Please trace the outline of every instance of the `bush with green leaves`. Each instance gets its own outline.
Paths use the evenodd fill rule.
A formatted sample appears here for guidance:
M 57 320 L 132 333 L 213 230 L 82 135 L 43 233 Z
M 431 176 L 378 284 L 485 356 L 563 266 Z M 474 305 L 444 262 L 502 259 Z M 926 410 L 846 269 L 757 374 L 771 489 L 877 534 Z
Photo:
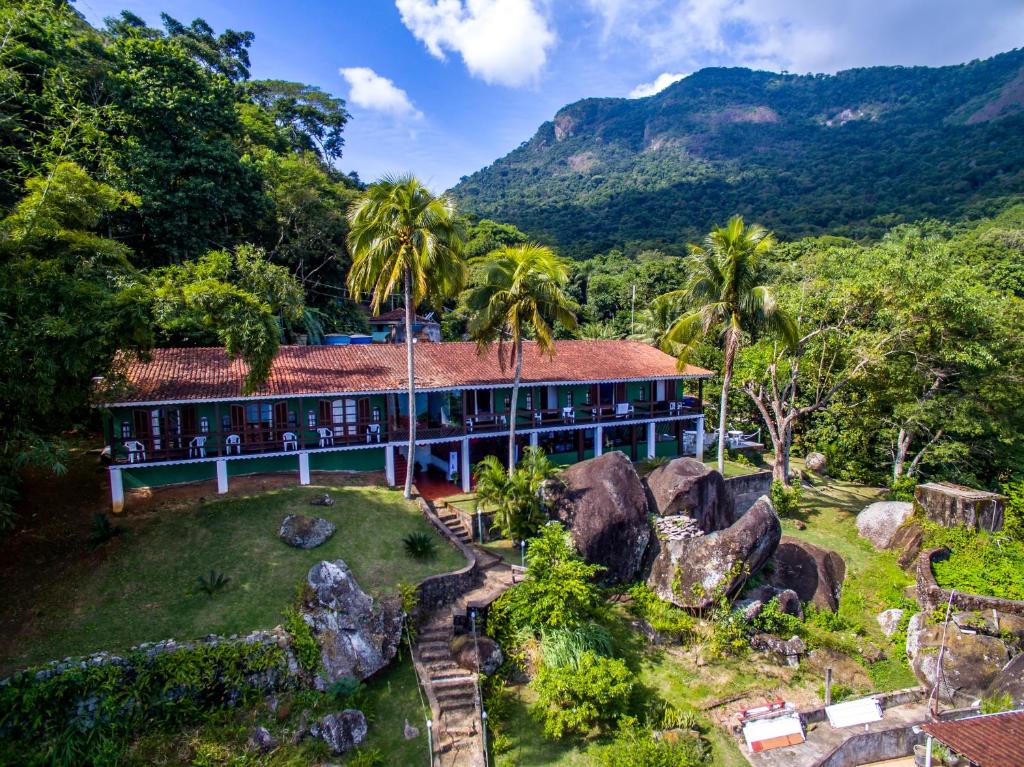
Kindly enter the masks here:
M 793 635 L 802 633 L 803 625 L 797 616 L 782 612 L 780 608 L 778 597 L 774 597 L 764 605 L 761 611 L 752 622 L 754 627 L 760 631 L 788 638 Z
M 1007 496 L 1007 501 L 1004 512 L 1004 520 L 1003 533 L 1015 541 L 1024 542 L 1024 481 L 1006 483 L 1002 489 L 1003 494 Z
M 588 623 L 570 628 L 555 628 L 542 630 L 540 646 L 543 663 L 547 666 L 558 668 L 565 666 L 579 667 L 579 658 L 587 651 L 603 657 L 611 657 L 614 653 L 614 642 L 607 629 L 596 623 Z
M 597 762 L 598 767 L 702 767 L 710 764 L 711 753 L 708 743 L 698 735 L 672 740 L 657 738 L 650 729 L 632 725 L 621 728 L 614 741 L 598 753 Z
M 309 625 L 304 619 L 301 613 L 294 607 L 289 607 L 284 614 L 284 627 L 290 638 L 292 650 L 301 668 L 311 673 L 319 669 L 321 661 L 320 647 Z
M 212 569 L 207 576 L 197 576 L 197 581 L 200 589 L 210 597 L 221 591 L 227 586 L 230 581 L 230 577 L 225 576 L 222 572 Z
M 631 598 L 630 609 L 638 617 L 644 620 L 662 636 L 672 641 L 684 642 L 691 638 L 694 632 L 695 622 L 690 614 L 659 597 L 645 583 L 637 583 L 630 587 L 629 592 Z
M 493 511 L 493 523 L 502 536 L 517 541 L 535 535 L 545 520 L 546 511 L 539 491 L 542 482 L 554 475 L 557 467 L 547 458 L 542 449 L 530 446 L 525 451 L 522 459 L 511 475 L 495 455 L 487 456 L 476 466 L 474 473 L 476 481 L 476 502 Z
M 999 713 L 1013 710 L 1016 708 L 1012 696 L 1009 692 L 995 694 L 982 698 L 981 703 L 981 713 L 986 714 Z
M 914 499 L 914 491 L 917 485 L 917 479 L 909 476 L 902 475 L 890 482 L 888 493 L 888 498 L 893 501 L 912 502 Z
M 925 545 L 929 547 L 946 546 L 951 553 L 948 559 L 935 562 L 932 568 L 939 586 L 964 592 L 1017 600 L 1024 599 L 1024 542 L 999 533 L 994 535 L 965 528 L 946 528 L 930 523 L 923 523 L 926 531 Z
M 403 544 L 406 552 L 411 558 L 422 561 L 433 560 L 437 554 L 437 546 L 435 537 L 427 532 L 416 531 L 410 533 L 403 538 Z
M 626 712 L 636 678 L 621 659 L 602 657 L 589 650 L 580 654 L 577 665 L 567 665 L 560 667 L 542 666 L 532 685 L 538 696 L 535 712 L 543 722 L 546 737 L 558 739 L 568 736 L 584 736 L 596 728 L 607 730 Z
M 849 684 L 834 682 L 831 686 L 831 704 L 839 703 L 852 698 L 857 694 L 857 690 Z M 818 688 L 818 695 L 823 701 L 825 698 L 825 686 L 822 682 Z
M 791 517 L 798 511 L 801 498 L 801 491 L 798 483 L 788 487 L 782 482 L 778 480 L 773 480 L 770 489 L 770 498 L 777 514 L 781 518 Z

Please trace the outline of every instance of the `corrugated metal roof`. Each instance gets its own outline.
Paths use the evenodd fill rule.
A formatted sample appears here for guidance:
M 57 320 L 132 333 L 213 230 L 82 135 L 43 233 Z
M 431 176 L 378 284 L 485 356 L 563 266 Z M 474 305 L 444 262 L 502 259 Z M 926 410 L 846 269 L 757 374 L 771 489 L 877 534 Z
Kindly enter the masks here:
M 400 391 L 407 387 L 405 344 L 374 344 L 339 346 L 287 346 L 280 349 L 264 386 L 249 397 L 290 396 L 332 393 Z M 241 359 L 230 360 L 222 348 L 156 348 L 148 361 L 129 361 L 126 366 L 127 390 L 107 397 L 109 404 L 236 399 L 243 398 L 243 383 L 248 367 Z M 558 341 L 554 358 L 539 353 L 534 343 L 524 343 L 523 384 L 576 383 L 663 378 L 710 377 L 712 372 L 692 366 L 679 371 L 674 357 L 645 344 L 628 341 Z M 480 354 L 472 342 L 417 343 L 415 354 L 416 388 L 441 390 L 464 387 L 509 385 L 513 371 L 499 364 L 496 348 Z
M 954 721 L 929 723 L 922 726 L 923 730 L 952 750 L 982 767 L 1024 767 L 1024 710 L 978 716 Z

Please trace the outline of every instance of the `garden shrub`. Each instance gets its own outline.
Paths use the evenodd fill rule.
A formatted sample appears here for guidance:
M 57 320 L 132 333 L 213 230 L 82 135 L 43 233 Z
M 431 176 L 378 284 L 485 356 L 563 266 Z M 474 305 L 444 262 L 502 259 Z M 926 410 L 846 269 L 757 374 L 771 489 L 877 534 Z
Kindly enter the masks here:
M 710 616 L 712 630 L 708 648 L 710 657 L 717 658 L 728 656 L 744 656 L 749 648 L 749 632 L 750 626 L 740 611 L 731 609 L 729 602 L 723 599 Z
M 798 511 L 801 497 L 801 493 L 799 484 L 795 484 L 789 487 L 779 480 L 773 480 L 770 489 L 770 499 L 778 516 L 782 518 L 790 517 Z
M 907 502 L 912 502 L 914 499 L 914 492 L 918 483 L 916 478 L 907 476 L 901 476 L 892 480 L 889 486 L 888 496 L 889 500 Z
M 650 730 L 633 725 L 621 729 L 614 742 L 600 751 L 597 761 L 598 767 L 701 767 L 710 763 L 710 750 L 706 741 L 699 736 L 682 738 L 675 741 L 656 738 Z
M 803 627 L 799 618 L 781 611 L 778 598 L 774 596 L 763 608 L 753 621 L 754 627 L 760 631 L 788 638 L 795 634 L 801 634 Z
M 626 711 L 635 682 L 634 675 L 620 659 L 602 657 L 589 650 L 580 654 L 577 666 L 566 665 L 560 668 L 543 665 L 532 685 L 539 697 L 534 711 L 542 719 L 545 736 L 557 739 L 572 735 L 585 735 L 596 727 L 603 730 L 614 724 Z
M 143 727 L 182 726 L 202 720 L 209 712 L 248 703 L 281 684 L 288 674 L 285 652 L 275 644 L 227 642 L 217 644 L 198 644 L 166 652 L 135 650 L 124 656 L 122 661 L 84 662 L 31 669 L 14 674 L 0 689 L 0 739 L 14 744 L 21 764 L 67 766 L 117 764 L 128 738 Z
M 835 704 L 855 697 L 857 693 L 856 689 L 846 683 L 834 682 L 831 688 L 831 703 Z M 823 681 L 818 688 L 818 695 L 823 701 L 825 697 L 825 686 Z
M 567 666 L 578 668 L 579 660 L 583 653 L 588 651 L 603 657 L 612 657 L 614 650 L 614 643 L 606 628 L 596 623 L 590 623 L 572 628 L 561 628 L 541 630 L 541 651 L 544 665 L 557 668 Z
M 1024 542 L 1024 480 L 1005 484 L 1001 491 L 1008 497 L 1004 513 L 1004 520 L 1003 533 L 1015 541 Z
M 419 531 L 410 533 L 403 538 L 403 545 L 408 556 L 419 561 L 426 561 L 434 559 L 437 554 L 437 546 L 435 538 L 432 534 L 424 532 Z
M 294 608 L 287 608 L 284 614 L 284 627 L 290 637 L 292 649 L 301 668 L 308 672 L 313 673 L 319 669 L 321 661 L 319 644 L 313 635 L 311 627 L 307 624 L 298 610 Z
M 1014 710 L 1015 707 L 1013 699 L 1009 691 L 1004 693 L 996 694 L 982 698 L 981 703 L 981 713 L 986 714 L 999 713 Z
M 631 599 L 630 609 L 636 616 L 645 620 L 656 632 L 673 641 L 683 642 L 692 637 L 694 630 L 694 619 L 685 611 L 660 598 L 645 583 L 637 583 L 630 587 L 629 592 Z

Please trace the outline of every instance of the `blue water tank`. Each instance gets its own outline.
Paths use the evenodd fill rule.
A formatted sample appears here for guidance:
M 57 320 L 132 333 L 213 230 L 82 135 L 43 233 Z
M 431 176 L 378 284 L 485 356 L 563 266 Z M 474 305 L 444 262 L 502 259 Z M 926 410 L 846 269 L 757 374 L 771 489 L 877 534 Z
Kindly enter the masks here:
M 346 334 L 326 334 L 324 337 L 324 343 L 327 345 L 348 345 L 352 342 L 350 336 Z
M 361 344 L 370 344 L 373 340 L 370 335 L 360 334 L 354 334 L 350 336 L 350 341 L 352 345 Z

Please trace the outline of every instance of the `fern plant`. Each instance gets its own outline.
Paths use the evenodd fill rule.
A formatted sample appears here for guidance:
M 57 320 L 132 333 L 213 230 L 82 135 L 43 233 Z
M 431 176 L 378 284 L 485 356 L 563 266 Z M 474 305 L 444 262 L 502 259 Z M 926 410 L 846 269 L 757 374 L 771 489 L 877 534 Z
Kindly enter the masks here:
M 198 576 L 197 580 L 202 591 L 211 596 L 224 589 L 230 581 L 230 578 L 218 571 L 211 569 L 208 576 Z
M 436 542 L 433 536 L 428 533 L 422 532 L 414 532 L 407 535 L 403 538 L 403 543 L 407 554 L 414 559 L 423 561 L 435 559 L 437 552 Z

